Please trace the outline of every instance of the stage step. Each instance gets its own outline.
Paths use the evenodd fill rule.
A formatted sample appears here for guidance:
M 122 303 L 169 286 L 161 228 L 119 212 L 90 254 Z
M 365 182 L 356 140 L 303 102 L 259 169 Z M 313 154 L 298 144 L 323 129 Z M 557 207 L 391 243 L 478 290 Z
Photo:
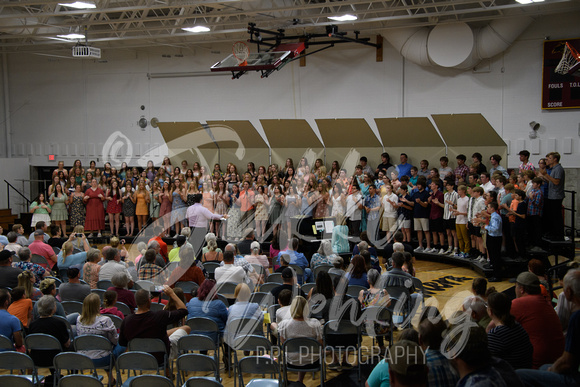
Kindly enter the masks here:
M 13 215 L 11 209 L 0 209 L 0 226 L 7 232 L 11 231 L 11 227 L 15 222 L 16 218 L 17 220 L 17 215 Z

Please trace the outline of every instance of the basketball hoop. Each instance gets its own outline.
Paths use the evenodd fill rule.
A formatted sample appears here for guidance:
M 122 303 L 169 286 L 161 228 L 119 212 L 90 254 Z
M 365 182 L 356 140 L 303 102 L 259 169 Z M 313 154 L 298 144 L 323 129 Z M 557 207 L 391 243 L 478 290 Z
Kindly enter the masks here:
M 570 74 L 571 72 L 575 72 L 578 68 L 580 64 L 580 53 L 568 42 L 566 42 L 562 58 L 555 70 L 555 72 L 564 75 Z
M 248 45 L 242 41 L 238 41 L 233 44 L 233 49 L 232 49 L 234 57 L 235 57 L 238 62 L 238 66 L 246 66 L 250 51 Z

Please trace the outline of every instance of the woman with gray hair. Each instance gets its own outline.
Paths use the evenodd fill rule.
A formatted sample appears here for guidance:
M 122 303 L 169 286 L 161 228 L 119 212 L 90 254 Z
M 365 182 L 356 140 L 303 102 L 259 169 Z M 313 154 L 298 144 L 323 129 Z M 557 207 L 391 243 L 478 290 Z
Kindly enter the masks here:
M 71 343 L 67 327 L 65 322 L 58 318 L 53 316 L 56 311 L 56 299 L 51 295 L 45 295 L 37 301 L 36 306 L 40 317 L 30 323 L 28 334 L 47 334 L 56 338 L 60 343 L 63 349 L 69 348 Z M 30 354 L 36 366 L 43 367 L 52 367 L 54 358 L 60 351 L 56 350 L 30 350 Z M 45 383 L 53 383 L 52 379 L 54 376 L 54 369 L 51 369 L 51 376 L 45 379 Z
M 337 256 L 333 253 L 331 241 L 329 240 L 323 240 L 320 245 L 318 252 L 312 255 L 310 266 L 313 269 L 318 266 L 323 265 L 333 265 L 333 262 L 336 257 Z
M 269 263 L 268 259 L 265 255 L 261 255 L 261 247 L 259 241 L 253 241 L 250 246 L 251 254 L 245 256 L 246 261 L 247 261 L 251 264 L 256 264 L 261 265 L 264 269 L 266 279 L 269 274 Z M 263 283 L 263 276 L 260 276 L 260 283 Z
M 222 250 L 218 247 L 215 233 L 209 233 L 205 235 L 205 240 L 207 244 L 202 250 L 202 262 L 221 262 L 223 259 L 223 255 Z
M 117 272 L 112 276 L 111 281 L 113 286 L 108 288 L 107 290 L 115 291 L 117 294 L 117 301 L 125 304 L 132 310 L 130 311 L 136 310 L 137 306 L 133 292 L 132 292 L 126 288 L 131 279 L 127 277 L 126 272 Z
M 137 249 L 139 253 L 139 254 L 135 259 L 135 265 L 138 266 L 140 261 L 143 257 L 145 253 L 147 250 L 147 245 L 145 242 L 141 241 L 137 243 Z

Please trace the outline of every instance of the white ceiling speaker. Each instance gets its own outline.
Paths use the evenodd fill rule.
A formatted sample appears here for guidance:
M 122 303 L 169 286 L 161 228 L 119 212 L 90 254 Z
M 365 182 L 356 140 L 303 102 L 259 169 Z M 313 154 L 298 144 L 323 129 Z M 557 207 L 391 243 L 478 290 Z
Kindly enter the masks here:
M 150 121 L 151 126 L 154 128 L 158 128 L 159 119 L 155 117 L 153 117 Z

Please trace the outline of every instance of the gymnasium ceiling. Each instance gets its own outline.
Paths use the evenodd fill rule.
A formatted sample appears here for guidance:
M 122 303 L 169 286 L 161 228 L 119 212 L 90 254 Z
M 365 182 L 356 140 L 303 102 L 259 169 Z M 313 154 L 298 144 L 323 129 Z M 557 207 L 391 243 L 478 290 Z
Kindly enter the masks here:
M 190 49 L 199 46 L 211 47 L 216 44 L 248 39 L 247 26 L 251 22 L 263 29 L 273 30 L 284 29 L 287 35 L 300 35 L 306 33 L 324 33 L 325 26 L 336 24 L 340 32 L 348 32 L 348 36 L 354 38 L 354 31 L 360 31 L 360 36 L 371 38 L 385 30 L 406 27 L 432 26 L 441 23 L 461 21 L 476 25 L 487 24 L 490 20 L 520 16 L 537 17 L 541 15 L 565 13 L 580 11 L 580 0 L 546 0 L 542 2 L 523 5 L 513 0 L 273 0 L 133 0 L 94 0 L 95 9 L 80 10 L 60 5 L 58 1 L 36 0 L 0 0 L 0 52 L 12 53 L 16 52 L 53 53 L 69 49 L 76 43 L 55 36 L 75 32 L 83 35 L 87 33 L 89 44 L 104 50 L 162 46 Z M 355 15 L 359 19 L 348 22 L 336 22 L 329 20 L 328 16 L 339 16 L 345 14 Z M 206 26 L 210 32 L 198 33 L 185 32 L 181 27 Z

